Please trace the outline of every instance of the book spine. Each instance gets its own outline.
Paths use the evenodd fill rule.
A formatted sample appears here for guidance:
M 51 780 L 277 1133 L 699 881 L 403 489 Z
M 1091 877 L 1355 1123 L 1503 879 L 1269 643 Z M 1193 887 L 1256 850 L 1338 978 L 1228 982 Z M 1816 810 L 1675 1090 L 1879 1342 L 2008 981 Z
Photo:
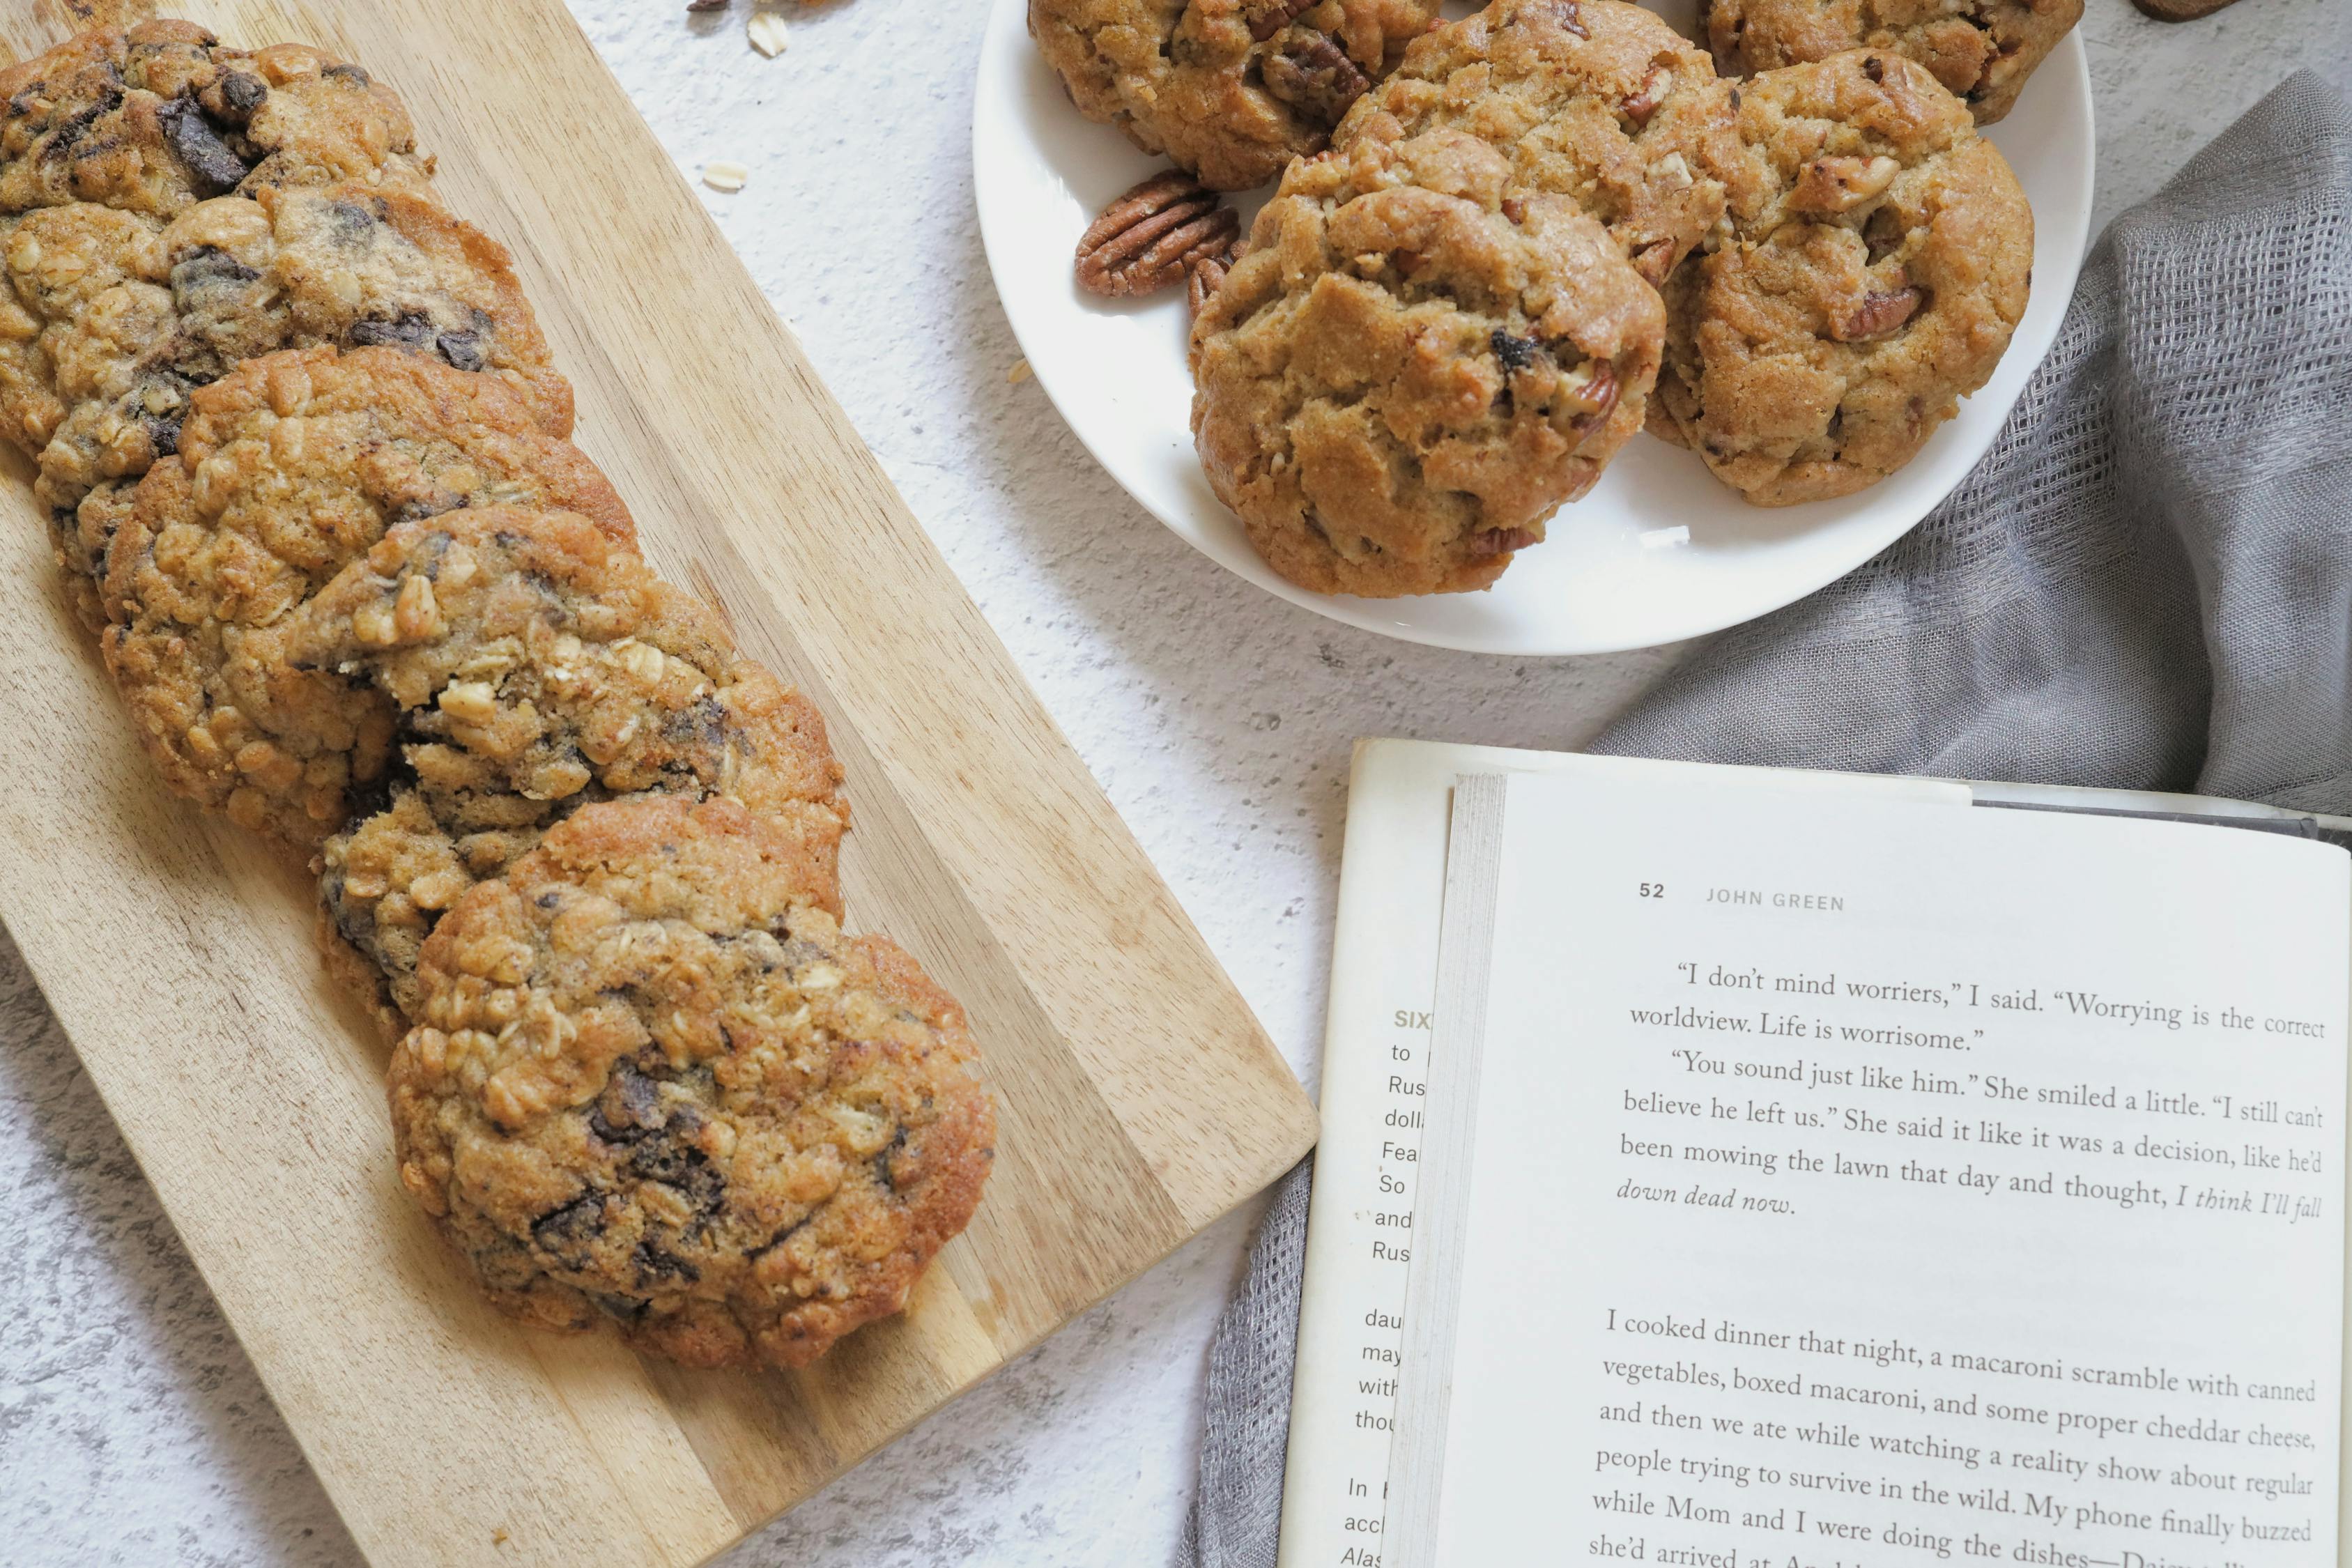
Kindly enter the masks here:
M 1415 1211 L 1416 1245 L 1407 1276 L 1404 1318 L 1412 1345 L 1401 1374 L 1389 1469 L 1386 1568 L 1435 1568 L 1463 1260 L 1472 1188 L 1470 1152 L 1474 1146 L 1506 809 L 1507 780 L 1485 773 L 1456 780 L 1449 837 L 1433 1034 L 1427 1077 L 1427 1110 Z

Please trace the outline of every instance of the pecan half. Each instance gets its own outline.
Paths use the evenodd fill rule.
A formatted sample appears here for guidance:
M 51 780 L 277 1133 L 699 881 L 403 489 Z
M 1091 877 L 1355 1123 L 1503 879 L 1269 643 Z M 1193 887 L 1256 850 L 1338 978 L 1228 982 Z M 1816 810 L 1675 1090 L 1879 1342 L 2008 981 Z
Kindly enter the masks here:
M 1605 421 L 1619 403 L 1622 388 L 1612 361 L 1596 357 L 1563 379 L 1572 405 L 1580 410 L 1570 422 L 1579 432 L 1588 431 Z
M 1369 79 L 1330 37 L 1318 32 L 1302 30 L 1263 61 L 1262 73 L 1267 92 L 1314 121 L 1335 126 L 1353 102 L 1370 88 Z
M 1674 87 L 1674 73 L 1664 65 L 1657 65 L 1647 73 L 1636 91 L 1621 101 L 1620 110 L 1637 129 L 1645 126 L 1660 107 Z
M 1245 8 L 1250 34 L 1254 41 L 1265 42 L 1319 1 L 1318 0 L 1258 0 L 1258 4 Z
M 1817 159 L 1806 166 L 1787 200 L 1790 208 L 1824 213 L 1843 213 L 1885 192 L 1902 170 L 1897 160 L 1882 155 L 1865 159 L 1854 156 L 1832 155 Z
M 1866 292 L 1859 308 L 1842 319 L 1832 317 L 1830 325 L 1831 337 L 1841 342 L 1858 342 L 1890 335 L 1907 322 L 1924 301 L 1924 292 L 1916 286 L 1905 286 L 1890 291 Z
M 2210 16 L 2231 4 L 2234 0 L 2134 0 L 2135 5 L 2144 14 L 2157 20 L 2166 22 L 2180 22 L 2198 19 Z
M 1522 528 L 1490 528 L 1472 534 L 1466 542 L 1467 552 L 1473 559 L 1483 559 L 1532 546 L 1539 541 L 1532 530 Z
M 1111 298 L 1147 294 L 1181 280 L 1194 258 L 1222 252 L 1239 234 L 1238 216 L 1192 176 L 1171 169 L 1142 182 L 1109 204 L 1081 237 L 1076 249 L 1076 268 L 1078 284 L 1091 292 Z

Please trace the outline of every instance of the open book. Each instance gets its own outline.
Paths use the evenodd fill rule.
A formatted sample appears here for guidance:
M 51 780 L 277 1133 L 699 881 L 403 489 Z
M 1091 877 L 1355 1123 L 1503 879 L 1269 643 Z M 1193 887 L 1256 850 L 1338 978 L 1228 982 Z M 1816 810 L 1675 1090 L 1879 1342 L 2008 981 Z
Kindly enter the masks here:
M 2346 1035 L 2352 1010 L 2352 859 L 2322 833 L 2352 826 L 2240 804 L 1933 781 L 1710 767 L 1376 742 L 1360 747 L 1350 800 L 1285 1503 L 1282 1568 L 1601 1562 L 1672 1568 L 1865 1568 L 1951 1563 L 2053 1568 L 2242 1568 L 2336 1561 L 2345 1333 Z

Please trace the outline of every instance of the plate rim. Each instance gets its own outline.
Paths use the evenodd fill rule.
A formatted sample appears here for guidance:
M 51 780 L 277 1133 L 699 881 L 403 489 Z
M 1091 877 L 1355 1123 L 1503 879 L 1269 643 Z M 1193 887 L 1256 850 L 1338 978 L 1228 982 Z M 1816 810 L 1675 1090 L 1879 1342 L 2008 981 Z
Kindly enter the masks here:
M 2069 75 L 2081 118 L 2080 206 L 2053 216 L 2035 211 L 2035 272 L 2050 265 L 2048 289 L 2064 296 L 2042 342 L 2012 341 L 2003 358 L 2024 353 L 2023 372 L 2000 405 L 1986 447 L 1939 492 L 1916 504 L 1914 516 L 1891 507 L 1885 524 L 1856 530 L 1850 548 L 1836 554 L 1844 563 L 1790 592 L 1770 591 L 1728 617 L 1710 608 L 1646 628 L 1634 637 L 1504 641 L 1471 631 L 1451 631 L 1396 618 L 1384 605 L 1423 603 L 1431 595 L 1389 600 L 1314 594 L 1277 575 L 1244 542 L 1236 559 L 1139 492 L 1089 434 L 1088 421 L 1075 418 L 1038 356 L 1004 281 L 1008 258 L 1000 255 L 1000 225 L 991 220 L 993 176 L 985 160 L 992 123 L 1005 120 L 1003 56 L 1028 48 L 1027 0 L 992 0 L 975 68 L 970 153 L 976 215 L 992 287 L 1025 363 L 1066 428 L 1129 500 L 1197 552 L 1253 585 L 1328 620 L 1417 645 L 1496 658 L 1565 658 L 1644 649 L 1723 631 L 1777 612 L 1845 577 L 1915 530 L 1979 467 L 2061 334 L 2094 236 L 2090 232 L 2096 198 L 2096 115 L 2087 56 L 2079 27 L 2069 31 L 2035 73 Z M 1991 389 L 1990 384 L 1965 400 L 1977 407 Z M 1110 126 L 1096 126 L 1104 136 L 1118 135 Z M 2045 223 L 2064 232 L 2048 235 Z M 2035 294 L 2046 287 L 2037 275 Z

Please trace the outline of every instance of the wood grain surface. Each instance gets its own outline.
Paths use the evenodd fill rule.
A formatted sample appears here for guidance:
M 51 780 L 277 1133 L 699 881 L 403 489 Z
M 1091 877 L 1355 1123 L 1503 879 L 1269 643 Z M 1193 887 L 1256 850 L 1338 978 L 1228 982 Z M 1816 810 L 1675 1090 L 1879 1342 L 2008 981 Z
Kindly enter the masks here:
M 14 460 L 0 504 L 0 911 L 276 1402 L 364 1552 L 378 1564 L 698 1563 L 796 1501 L 1144 1269 L 1297 1161 L 1314 1136 L 1309 1103 L 1197 934 L 559 0 L 409 0 L 404 4 L 199 0 L 179 9 L 237 46 L 310 40 L 361 62 L 404 96 L 450 206 L 508 245 L 580 405 L 578 439 L 633 505 L 654 564 L 720 605 L 746 645 L 814 697 L 846 767 L 856 824 L 842 863 L 850 927 L 893 934 L 967 1005 L 999 1100 L 1001 1139 L 985 1203 L 898 1320 L 863 1331 L 806 1373 L 702 1374 L 638 1359 L 607 1338 L 527 1333 L 484 1306 L 395 1182 L 374 1031 L 327 985 L 310 946 L 311 890 L 237 832 L 166 795 L 142 758 L 100 668 L 60 605 L 27 465 Z M 0 0 L 0 46 L 21 57 L 63 37 L 79 0 Z

